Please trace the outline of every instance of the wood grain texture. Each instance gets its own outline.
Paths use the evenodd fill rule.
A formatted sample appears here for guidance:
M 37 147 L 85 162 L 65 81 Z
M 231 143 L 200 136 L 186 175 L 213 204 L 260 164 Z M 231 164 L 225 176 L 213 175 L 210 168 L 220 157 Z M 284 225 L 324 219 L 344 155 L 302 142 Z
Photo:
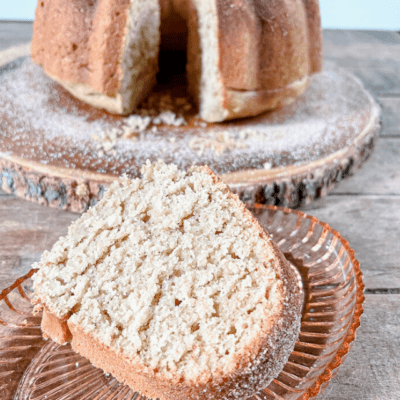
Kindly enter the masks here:
M 378 139 L 376 144 L 375 149 L 370 158 L 353 176 L 345 180 L 341 181 L 339 185 L 332 191 L 333 194 L 348 195 L 400 195 L 400 135 L 396 138 L 382 138 Z
M 32 35 L 33 31 L 33 22 L 16 22 L 0 21 L 0 51 L 20 44 L 25 43 L 31 40 Z
M 332 228 L 338 230 L 345 239 L 349 241 L 350 245 L 354 250 L 356 257 L 359 261 L 364 275 L 364 282 L 367 289 L 378 288 L 400 288 L 400 223 L 400 196 L 364 195 L 331 195 L 305 209 L 306 212 L 329 224 Z
M 361 326 L 357 332 L 357 338 L 344 364 L 340 367 L 337 375 L 332 381 L 324 393 L 320 396 L 321 400 L 398 400 L 400 396 L 400 360 L 399 356 L 400 340 L 399 330 L 400 322 L 400 295 L 367 295 L 364 304 L 364 313 L 361 320 Z
M 323 36 L 325 49 L 329 49 L 330 45 L 335 45 L 348 47 L 357 44 L 382 44 L 387 46 L 396 45 L 400 45 L 400 34 L 397 32 L 377 30 L 351 30 L 325 29 L 323 32 Z
M 386 137 L 400 137 L 400 97 L 380 97 L 378 100 L 382 108 L 382 127 L 381 136 Z
M 32 264 L 40 259 L 41 255 L 44 250 L 50 250 L 52 246 L 59 237 L 67 233 L 67 229 L 71 222 L 78 218 L 78 214 L 68 213 L 53 208 L 49 213 L 47 208 L 40 205 L 22 200 L 10 195 L 5 195 L 3 191 L 0 195 L 0 291 L 12 284 L 18 277 L 27 273 L 31 268 Z
M 366 88 L 378 97 L 383 95 L 398 96 L 400 95 L 400 66 L 391 64 L 390 61 L 384 66 L 373 68 L 355 67 L 357 68 L 345 68 L 350 72 L 359 77 L 364 83 Z M 400 60 L 400 50 L 396 55 Z M 365 50 L 371 52 L 372 52 L 373 48 Z
M 400 35 L 394 32 L 332 31 L 326 31 L 324 35 L 324 50 L 323 52 L 325 61 L 332 61 L 351 72 L 360 78 L 371 92 L 378 96 L 400 95 Z

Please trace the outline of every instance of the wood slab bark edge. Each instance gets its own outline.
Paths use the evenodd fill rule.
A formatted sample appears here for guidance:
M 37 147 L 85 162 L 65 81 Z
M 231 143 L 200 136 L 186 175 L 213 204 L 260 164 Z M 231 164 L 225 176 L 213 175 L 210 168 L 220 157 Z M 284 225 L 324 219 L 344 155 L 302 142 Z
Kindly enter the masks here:
M 250 179 L 247 171 L 241 171 L 220 176 L 244 202 L 253 203 L 261 203 L 296 208 L 309 203 L 327 194 L 339 182 L 353 173 L 371 154 L 380 130 L 380 124 L 381 112 L 379 107 L 370 94 L 366 91 L 371 107 L 371 111 L 365 127 L 346 147 L 324 158 L 300 165 L 294 165 L 266 170 L 252 170 Z M 94 173 L 71 169 L 51 166 L 29 161 L 3 151 L 0 155 L 0 189 L 22 198 L 48 206 L 74 212 L 83 212 L 100 200 L 105 191 L 112 181 L 116 179 L 115 175 Z M 0 66 L 26 55 L 29 51 L 30 45 L 25 44 L 0 52 Z M 242 173 L 246 173 L 246 180 L 242 179 Z

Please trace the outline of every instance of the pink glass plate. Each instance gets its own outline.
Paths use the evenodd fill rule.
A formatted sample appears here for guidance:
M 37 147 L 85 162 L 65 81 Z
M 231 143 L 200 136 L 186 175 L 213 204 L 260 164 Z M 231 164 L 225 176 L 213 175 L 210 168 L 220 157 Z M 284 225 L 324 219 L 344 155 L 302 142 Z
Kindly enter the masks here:
M 362 275 L 353 251 L 342 237 L 328 225 L 298 211 L 278 207 L 254 204 L 249 207 L 261 224 L 269 231 L 287 258 L 298 270 L 303 282 L 305 297 L 300 334 L 294 350 L 281 373 L 266 389 L 254 396 L 252 400 L 303 400 L 314 399 L 326 387 L 351 348 L 363 309 L 362 304 L 364 300 Z M 43 341 L 40 328 L 41 315 L 34 316 L 29 299 L 32 295 L 32 270 L 0 294 L 0 391 L 2 400 L 135 400 L 146 399 L 91 365 L 86 359 L 73 352 L 70 345 L 60 346 L 50 340 Z

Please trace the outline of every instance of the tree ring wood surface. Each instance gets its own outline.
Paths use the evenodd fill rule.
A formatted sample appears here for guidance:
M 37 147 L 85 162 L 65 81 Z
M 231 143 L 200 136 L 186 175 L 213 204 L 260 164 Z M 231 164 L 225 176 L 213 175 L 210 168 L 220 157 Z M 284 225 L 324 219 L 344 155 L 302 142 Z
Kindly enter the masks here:
M 82 212 L 99 200 L 110 183 L 123 173 L 133 177 L 140 176 L 140 166 L 148 159 L 153 162 L 159 159 L 174 163 L 183 169 L 195 164 L 208 164 L 245 201 L 293 207 L 297 207 L 325 195 L 338 182 L 352 173 L 371 153 L 380 128 L 380 109 L 358 78 L 328 62 L 322 72 L 313 76 L 308 89 L 297 100 L 283 108 L 253 118 L 218 124 L 209 124 L 200 120 L 192 109 L 182 115 L 187 123 L 179 126 L 162 124 L 152 125 L 130 137 L 123 136 L 130 123 L 129 117 L 115 116 L 83 104 L 46 76 L 29 58 L 29 44 L 0 52 L 0 189 L 46 205 L 72 211 Z M 185 89 L 180 83 L 174 92 L 170 87 L 156 87 L 157 95 L 181 98 Z M 100 143 L 98 137 L 106 138 Z

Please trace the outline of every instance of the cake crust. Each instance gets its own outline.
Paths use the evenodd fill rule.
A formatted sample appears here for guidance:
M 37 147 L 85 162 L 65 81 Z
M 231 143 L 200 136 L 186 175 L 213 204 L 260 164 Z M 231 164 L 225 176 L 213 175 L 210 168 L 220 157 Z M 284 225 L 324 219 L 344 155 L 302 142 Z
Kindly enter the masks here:
M 59 344 L 64 344 L 72 340 L 72 335 L 67 323 L 69 315 L 65 318 L 61 318 L 57 317 L 54 313 L 50 312 L 46 306 L 43 306 L 43 312 L 41 326 L 43 337 L 47 339 L 50 338 Z M 36 304 L 42 304 L 39 300 Z
M 156 52 L 139 48 L 140 37 L 138 37 L 136 46 L 131 43 L 130 33 L 140 36 L 146 25 L 159 25 L 159 14 L 152 8 L 158 0 L 146 2 L 135 1 L 140 9 L 132 9 L 132 0 L 97 0 L 89 2 L 82 0 L 67 1 L 61 0 L 39 1 L 36 9 L 31 50 L 32 60 L 43 68 L 47 75 L 57 82 L 77 98 L 95 107 L 104 109 L 115 114 L 128 115 L 147 95 L 155 84 L 158 67 L 158 40 L 155 41 Z M 137 48 L 133 53 L 142 51 L 143 66 L 139 74 L 135 69 L 137 65 L 132 60 L 132 46 Z M 132 16 L 135 12 L 142 24 L 132 21 Z M 148 42 L 154 40 L 148 36 Z
M 122 70 L 118 67 L 123 51 L 125 22 L 127 17 L 130 0 L 112 0 L 87 2 L 81 0 L 68 2 L 61 0 L 53 0 L 51 1 L 39 1 L 36 9 L 34 25 L 34 34 L 31 49 L 31 56 L 34 62 L 42 65 L 48 75 L 68 84 L 74 84 L 85 85 L 91 88 L 92 92 L 97 92 L 113 98 L 119 91 Z

